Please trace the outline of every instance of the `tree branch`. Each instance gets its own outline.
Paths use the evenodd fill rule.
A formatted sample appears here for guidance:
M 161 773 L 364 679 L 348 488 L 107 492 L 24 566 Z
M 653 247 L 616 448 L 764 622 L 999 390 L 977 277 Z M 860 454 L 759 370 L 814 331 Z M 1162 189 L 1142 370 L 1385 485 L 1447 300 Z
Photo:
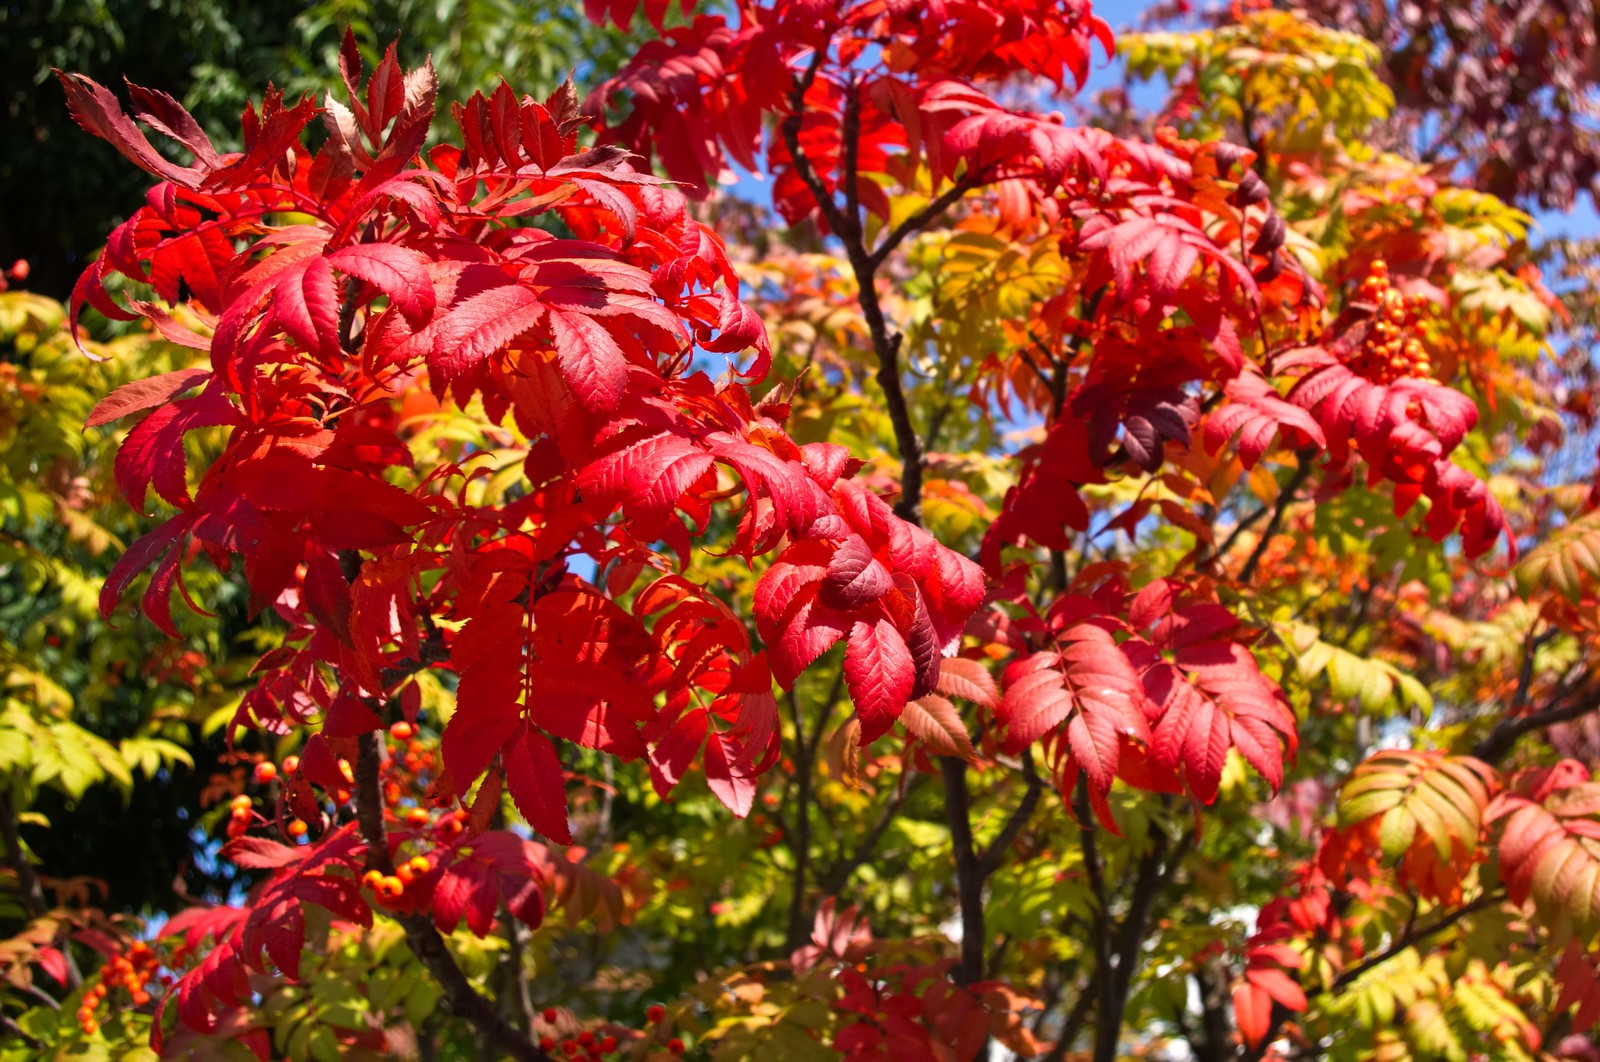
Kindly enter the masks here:
M 789 690 L 788 697 L 795 732 L 794 755 L 797 792 L 791 848 L 794 854 L 794 866 L 792 874 L 792 889 L 787 932 L 787 947 L 791 951 L 804 943 L 807 934 L 806 917 L 806 887 L 810 866 L 812 780 L 811 748 L 806 741 L 798 695 L 794 690 Z M 819 719 L 816 732 L 821 733 L 823 723 Z
M 986 959 L 985 915 L 983 905 L 983 877 L 973 842 L 970 814 L 970 795 L 967 782 L 965 761 L 954 757 L 939 757 L 944 784 L 947 819 L 950 829 L 955 866 L 962 928 L 961 961 L 955 972 L 956 983 L 966 985 L 982 980 Z
M 1295 500 L 1294 496 L 1311 474 L 1315 451 L 1308 448 L 1299 452 L 1299 464 L 1295 472 L 1281 490 L 1267 525 L 1264 529 L 1258 542 L 1238 574 L 1237 581 L 1243 584 L 1249 584 L 1260 561 L 1282 522 L 1288 507 Z
M 467 979 L 432 920 L 423 914 L 397 915 L 413 953 L 441 986 L 451 1013 L 467 1019 L 501 1051 L 520 1062 L 556 1062 L 520 1033 L 500 1014 L 494 1003 L 476 990 Z M 361 735 L 356 773 L 357 820 L 367 847 L 367 866 L 386 874 L 394 872 L 388 847 L 380 785 L 381 748 L 377 731 Z
M 1503 901 L 1505 896 L 1497 890 L 1483 895 L 1424 927 L 1415 927 L 1403 934 L 1382 951 L 1340 974 L 1330 985 L 1328 991 L 1336 991 L 1368 971 L 1390 960 L 1409 948 L 1453 926 L 1466 917 Z M 1306 990 L 1307 997 L 1311 998 L 1323 993 L 1321 988 L 1314 987 Z
M 46 1045 L 24 1032 L 14 1019 L 7 1015 L 0 1014 L 0 1030 L 16 1038 L 24 1045 L 31 1050 L 40 1050 Z
M 1043 788 L 1041 780 L 1036 770 L 1031 748 L 1023 750 L 1020 758 L 1026 787 L 1023 797 L 998 834 L 978 857 L 979 872 L 985 880 L 995 872 L 1022 828 L 1029 820 L 1037 807 Z
M 887 830 L 913 790 L 924 776 L 917 773 L 886 804 L 876 823 L 861 840 L 852 854 L 832 869 L 819 884 L 824 893 L 830 895 L 836 894 L 846 886 L 851 876 L 870 859 Z
M 1472 755 L 1486 763 L 1495 765 L 1508 754 L 1518 739 L 1530 732 L 1575 719 L 1600 709 L 1600 686 L 1582 691 L 1572 702 L 1552 705 L 1540 710 L 1521 715 L 1502 717 L 1485 737 L 1473 746 Z
M 0 833 L 3 837 L 6 848 L 5 861 L 17 876 L 25 908 L 30 919 L 36 919 L 48 910 L 49 906 L 38 878 L 22 846 L 19 831 L 19 821 L 14 802 L 12 787 L 9 781 L 0 786 Z
M 969 192 L 983 184 L 983 180 L 975 176 L 967 176 L 958 181 L 919 210 L 906 218 L 887 235 L 875 250 L 868 255 L 867 261 L 874 270 L 884 262 L 890 253 L 909 237 L 920 231 L 940 216 Z

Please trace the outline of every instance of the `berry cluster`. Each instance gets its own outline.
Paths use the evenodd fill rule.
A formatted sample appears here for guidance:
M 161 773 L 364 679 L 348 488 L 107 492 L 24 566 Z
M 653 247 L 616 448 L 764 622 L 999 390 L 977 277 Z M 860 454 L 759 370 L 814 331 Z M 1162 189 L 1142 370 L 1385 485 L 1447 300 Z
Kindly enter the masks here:
M 582 1030 L 560 1038 L 550 1034 L 541 1035 L 538 1041 L 540 1049 L 547 1054 L 560 1058 L 572 1059 L 576 1062 L 600 1062 L 605 1056 L 617 1051 L 619 1043 L 617 1036 L 591 1030 Z M 672 1056 L 681 1056 L 686 1048 L 684 1041 L 677 1037 L 663 1039 L 665 1030 L 658 1028 L 654 1038 Z M 554 1033 L 563 1022 L 563 1014 L 554 1008 L 548 1007 L 542 1012 L 543 1024 Z M 660 1026 L 666 1017 L 666 1009 L 658 1003 L 647 1007 L 646 1016 L 649 1025 Z M 614 1026 L 617 1030 L 632 1033 L 632 1029 Z
M 112 990 L 121 988 L 129 992 L 133 1006 L 143 1006 L 153 1001 L 152 986 L 158 982 L 164 986 L 170 986 L 174 980 L 171 974 L 160 972 L 161 962 L 149 944 L 143 941 L 135 941 L 124 955 L 113 956 L 101 967 L 99 982 L 86 990 L 83 1001 L 75 1015 L 85 1036 L 93 1036 L 99 1031 L 96 1012 Z
M 1372 326 L 1362 345 L 1348 360 L 1349 367 L 1358 374 L 1380 385 L 1387 385 L 1403 378 L 1426 378 L 1431 375 L 1431 363 L 1419 337 L 1421 323 L 1431 304 L 1421 294 L 1407 297 L 1391 284 L 1387 263 L 1379 258 L 1373 262 L 1359 289 L 1359 299 L 1376 307 Z

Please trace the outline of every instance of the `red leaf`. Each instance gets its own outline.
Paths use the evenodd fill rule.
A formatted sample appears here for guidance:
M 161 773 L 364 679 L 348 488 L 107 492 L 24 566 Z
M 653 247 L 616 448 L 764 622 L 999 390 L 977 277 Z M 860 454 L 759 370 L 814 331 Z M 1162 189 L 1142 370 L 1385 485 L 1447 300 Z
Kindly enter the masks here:
M 1306 1009 L 1308 1000 L 1301 986 L 1280 969 L 1272 967 L 1253 967 L 1247 971 L 1246 978 L 1253 985 L 1263 990 L 1275 1001 L 1289 1010 L 1298 1013 Z
M 506 753 L 505 766 L 508 789 L 519 811 L 531 826 L 543 836 L 559 844 L 570 845 L 573 841 L 568 821 L 564 772 L 556 749 L 544 735 L 530 728 L 526 729 Z
M 911 696 L 915 682 L 915 663 L 902 635 L 888 619 L 880 618 L 874 621 L 857 621 L 850 630 L 843 668 L 847 686 L 861 721 L 860 745 L 865 746 L 889 730 Z
M 935 755 L 958 757 L 970 761 L 976 757 L 967 728 L 955 706 L 944 698 L 934 694 L 909 701 L 900 715 L 900 722 Z
M 339 348 L 339 295 L 331 265 L 326 257 L 319 255 L 308 258 L 302 268 L 282 274 L 274 287 L 273 300 L 274 312 L 285 332 L 306 350 L 323 359 L 335 355 Z
M 999 692 L 989 671 L 978 661 L 958 657 L 942 659 L 937 689 L 946 696 L 963 698 L 992 711 L 999 706 L 1000 699 Z
M 56 981 L 66 987 L 70 972 L 66 957 L 60 949 L 53 947 L 45 947 L 38 950 L 35 957 L 40 966 Z
M 435 305 L 435 293 L 426 263 L 415 251 L 391 243 L 362 243 L 340 249 L 329 254 L 328 261 L 332 266 L 347 274 L 368 282 L 380 289 L 413 327 L 418 327 L 432 316 Z
M 604 413 L 616 408 L 627 382 L 627 364 L 625 356 L 610 333 L 594 319 L 585 315 L 551 308 L 549 312 L 549 324 L 563 377 L 582 403 L 594 412 Z
M 457 791 L 465 792 L 488 767 L 492 760 L 515 734 L 521 719 L 521 708 L 517 703 L 504 701 L 466 703 L 458 701 L 457 710 L 446 725 L 441 738 L 441 752 L 444 764 Z
M 501 350 L 513 340 L 537 327 L 545 317 L 546 309 L 536 293 L 520 285 L 506 283 L 470 296 L 454 306 L 438 321 L 429 366 L 438 378 L 433 382 L 437 390 L 447 386 L 464 372 Z
M 1062 649 L 1034 654 L 1010 665 L 1005 676 L 1005 692 L 996 715 L 1006 727 L 1006 749 L 1017 753 L 1070 719 L 1066 737 L 1070 753 L 1102 793 L 1108 789 L 1120 756 L 1117 735 L 1125 733 L 1144 741 L 1148 735 L 1137 673 L 1107 630 L 1094 623 L 1079 623 L 1056 637 Z
M 194 367 L 174 371 L 130 382 L 117 388 L 96 405 L 85 423 L 87 427 L 98 427 L 130 414 L 165 404 L 210 377 L 209 368 Z
M 1235 987 L 1232 994 L 1236 1023 L 1245 1042 L 1253 1049 L 1258 1048 L 1271 1029 L 1271 1000 L 1266 991 L 1248 983 L 1241 983 Z
M 246 836 L 234 839 L 223 846 L 221 853 L 225 859 L 247 869 L 274 869 L 284 867 L 301 860 L 304 854 L 303 850 L 291 847 L 263 838 Z
M 860 535 L 852 535 L 841 544 L 830 561 L 821 588 L 821 599 L 830 606 L 845 609 L 858 609 L 884 596 L 893 585 L 893 579 L 888 570 L 873 554 L 870 548 Z

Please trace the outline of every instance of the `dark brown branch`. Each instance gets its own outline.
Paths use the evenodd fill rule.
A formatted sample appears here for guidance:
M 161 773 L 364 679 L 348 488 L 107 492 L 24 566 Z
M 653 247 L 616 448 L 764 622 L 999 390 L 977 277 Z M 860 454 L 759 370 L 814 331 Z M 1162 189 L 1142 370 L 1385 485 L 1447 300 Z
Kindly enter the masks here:
M 1229 1019 L 1225 978 L 1214 976 L 1210 963 L 1203 961 L 1196 965 L 1193 975 L 1197 986 L 1201 1012 L 1200 1026 L 1195 1035 L 1188 1038 L 1197 1062 L 1224 1062 L 1237 1054 L 1232 1041 L 1232 1031 Z
M 835 895 L 847 885 L 851 876 L 870 859 L 887 830 L 905 803 L 913 789 L 917 787 L 924 775 L 916 774 L 886 804 L 876 823 L 858 843 L 853 853 L 833 868 L 819 883 L 824 894 Z
M 800 148 L 799 137 L 805 111 L 804 97 L 815 80 L 826 57 L 825 49 L 816 49 L 807 67 L 796 80 L 790 95 L 790 113 L 779 125 L 796 173 L 811 194 L 830 229 L 842 239 L 848 240 L 848 232 L 843 214 L 826 185 L 811 165 L 809 158 Z
M 1498 891 L 1485 894 L 1423 927 L 1414 927 L 1408 932 L 1404 933 L 1383 950 L 1340 974 L 1329 986 L 1329 991 L 1336 991 L 1355 980 L 1368 971 L 1379 966 L 1419 943 L 1450 928 L 1467 917 L 1503 901 L 1505 897 Z M 1314 986 L 1305 990 L 1307 997 L 1311 998 L 1323 993 L 1320 988 Z
M 503 900 L 501 906 L 502 918 L 506 927 L 507 949 L 503 968 L 506 972 L 520 1030 L 525 1034 L 529 1034 L 533 1027 L 535 1011 L 524 961 L 522 928 Z
M 987 947 L 983 901 L 983 876 L 973 841 L 970 813 L 970 794 L 967 783 L 966 761 L 953 757 L 940 757 L 940 767 L 944 783 L 947 820 L 950 827 L 958 890 L 958 900 L 962 924 L 961 961 L 955 972 L 956 983 L 967 985 L 981 980 L 984 974 Z
M 1109 894 L 1105 884 L 1088 797 L 1087 780 L 1080 777 L 1074 797 L 1075 810 L 1079 824 L 1080 846 L 1096 907 L 1090 929 L 1090 940 L 1096 961 L 1086 989 L 1095 995 L 1094 1005 L 1099 1015 L 1099 1025 L 1096 1030 L 1096 1055 L 1099 1050 L 1099 1027 L 1111 1021 L 1114 1008 L 1113 988 L 1114 982 L 1111 972 L 1111 918 Z
M 1216 547 L 1212 555 L 1216 557 L 1225 556 L 1243 533 L 1269 515 L 1274 510 L 1272 506 L 1262 505 L 1250 513 L 1240 518 L 1222 543 Z
M 867 261 L 874 270 L 886 260 L 889 254 L 905 240 L 936 220 L 969 192 L 980 186 L 984 181 L 974 176 L 968 176 L 958 181 L 919 210 L 906 218 L 887 235 L 875 250 L 868 256 Z
M 858 164 L 860 129 L 860 109 L 861 103 L 859 85 L 852 77 L 847 85 L 842 121 L 842 155 L 841 178 L 845 194 L 844 221 L 847 228 L 839 233 L 841 237 L 859 244 L 862 236 L 862 228 L 859 203 L 859 171 Z
M 1031 748 L 1024 750 L 1020 756 L 1022 772 L 1026 787 L 1023 797 L 998 834 L 978 857 L 979 872 L 985 880 L 998 869 L 1005 855 L 1021 830 L 1031 818 L 1037 807 L 1043 787 L 1035 766 Z
M 451 1013 L 466 1020 L 502 1053 L 521 1062 L 556 1062 L 525 1037 L 502 1016 L 493 1002 L 478 992 L 467 979 L 432 920 L 423 914 L 398 915 L 412 952 L 444 990 L 444 998 Z M 367 847 L 367 866 L 386 874 L 393 872 L 384 823 L 380 781 L 381 748 L 377 732 L 370 732 L 360 737 L 357 767 L 357 819 Z
M 809 929 L 806 917 L 806 900 L 807 882 L 810 871 L 812 781 L 812 761 L 802 724 L 802 714 L 797 693 L 791 689 L 788 695 L 795 735 L 794 755 L 797 792 L 791 848 L 794 855 L 794 863 L 787 935 L 787 946 L 790 951 L 804 943 Z M 822 721 L 818 719 L 817 734 L 822 731 Z
M 807 880 L 811 872 L 811 813 L 814 800 L 813 775 L 823 734 L 843 691 L 844 674 L 842 666 L 831 687 L 809 736 L 804 732 L 803 717 L 797 691 L 791 690 L 787 696 L 795 732 L 794 754 L 796 795 L 796 809 L 792 827 L 786 822 L 784 826 L 785 836 L 791 839 L 790 847 L 795 856 L 787 936 L 788 948 L 792 950 L 804 943 L 809 931 L 810 918 L 806 901 Z
M 1092 977 L 1080 993 L 1071 1012 L 1065 1018 L 1061 1032 L 1051 1050 L 1043 1057 L 1043 1062 L 1062 1062 L 1068 1052 L 1080 1033 L 1091 1011 L 1097 995 Z
M 0 785 L 0 831 L 6 847 L 5 862 L 17 876 L 25 909 L 30 919 L 38 918 L 48 910 L 49 906 L 38 878 L 23 848 L 19 832 L 19 822 L 10 785 Z
M 1499 720 L 1489 734 L 1473 746 L 1472 755 L 1488 764 L 1495 765 L 1509 753 L 1519 738 L 1530 732 L 1575 719 L 1600 709 L 1600 687 L 1583 690 L 1573 701 L 1555 704 L 1540 710 L 1521 715 L 1508 715 Z
M 6 1015 L 0 1015 L 0 1031 L 4 1031 L 8 1035 L 14 1037 L 28 1048 L 36 1051 L 42 1049 L 45 1045 L 40 1041 L 32 1037 L 22 1030 L 15 1020 Z
M 918 229 L 901 225 L 874 254 L 865 250 L 856 219 L 846 217 L 799 143 L 805 96 L 819 71 L 826 54 L 819 49 L 793 86 L 790 98 L 791 112 L 780 125 L 796 174 L 807 188 L 832 231 L 842 241 L 856 281 L 857 295 L 879 365 L 876 375 L 893 428 L 902 464 L 901 496 L 894 509 L 901 518 L 920 526 L 924 452 L 905 397 L 899 358 L 902 335 L 887 322 L 876 289 L 876 271 L 893 245 Z M 965 761 L 941 757 L 947 817 L 951 830 L 963 931 L 961 963 L 955 972 L 957 983 L 969 984 L 983 977 L 986 946 L 982 893 L 983 879 L 972 840 L 969 792 Z M 955 201 L 953 188 L 911 219 L 920 229 Z M 856 148 L 848 143 L 844 149 L 847 154 Z
M 1259 540 L 1240 571 L 1236 581 L 1242 584 L 1249 584 L 1260 561 L 1282 522 L 1288 507 L 1295 499 L 1295 495 L 1311 474 L 1316 450 L 1308 449 L 1299 452 L 1299 464 L 1295 472 L 1281 490 L 1267 525 L 1263 530 Z
M 1170 876 L 1177 860 L 1165 861 L 1169 841 L 1165 833 L 1158 830 L 1153 835 L 1151 847 L 1141 856 L 1128 908 L 1119 926 L 1109 954 L 1115 963 L 1114 967 L 1097 969 L 1096 977 L 1102 984 L 1103 1005 L 1095 1032 L 1094 1062 L 1115 1062 L 1127 998 L 1145 936 L 1149 915 L 1155 899 Z
M 1339 990 L 1364 974 L 1391 960 L 1406 950 L 1450 928 L 1469 916 L 1503 901 L 1505 895 L 1498 890 L 1483 895 L 1425 926 L 1411 928 L 1397 937 L 1387 948 L 1340 974 L 1326 989 L 1318 985 L 1307 986 L 1304 993 L 1308 999 Z M 1280 1004 L 1274 1004 L 1268 1033 L 1254 1050 L 1245 1052 L 1245 1062 L 1254 1062 L 1262 1057 L 1275 1036 L 1277 1027 L 1290 1015 Z

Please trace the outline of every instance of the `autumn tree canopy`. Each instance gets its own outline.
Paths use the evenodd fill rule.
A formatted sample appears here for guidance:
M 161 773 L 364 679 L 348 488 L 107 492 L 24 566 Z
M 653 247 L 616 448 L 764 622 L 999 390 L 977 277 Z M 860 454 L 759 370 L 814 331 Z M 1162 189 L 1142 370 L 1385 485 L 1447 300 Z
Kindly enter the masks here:
M 1555 186 L 1500 188 L 1470 135 L 1446 165 L 1416 147 L 1388 47 L 1297 11 L 1236 7 L 1197 28 L 1114 36 L 1085 3 L 1014 0 L 704 5 L 590 0 L 589 18 L 647 38 L 623 65 L 538 99 L 512 88 L 442 99 L 435 67 L 339 48 L 337 89 L 317 98 L 267 88 L 224 140 L 163 91 L 56 72 L 71 117 L 146 176 L 145 204 L 112 231 L 64 306 L 24 291 L 2 294 L 5 677 L 0 737 L 9 939 L 0 942 L 7 1057 L 932 1059 L 1309 1058 L 1592 1060 L 1600 996 L 1600 676 L 1593 675 L 1600 531 L 1594 461 L 1564 458 L 1591 433 L 1590 369 L 1568 309 L 1544 282 L 1521 203 Z M 114 868 L 52 866 L 46 837 L 161 788 L 185 835 L 174 887 L 119 895 Z M 1073 97 L 1108 55 L 1171 91 L 1156 115 L 1100 112 Z M 771 214 L 737 192 L 756 178 L 770 187 Z

